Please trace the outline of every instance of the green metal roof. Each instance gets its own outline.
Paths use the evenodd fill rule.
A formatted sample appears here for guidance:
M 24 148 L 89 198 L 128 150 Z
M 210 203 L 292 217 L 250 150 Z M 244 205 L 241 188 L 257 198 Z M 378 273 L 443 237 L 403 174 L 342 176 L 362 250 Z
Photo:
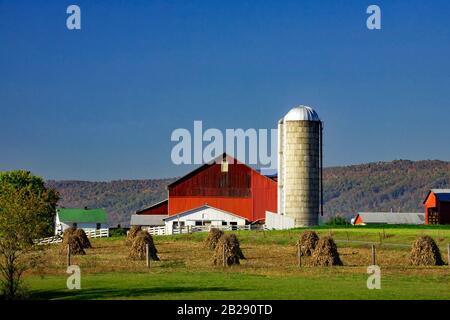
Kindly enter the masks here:
M 58 212 L 60 222 L 81 223 L 107 223 L 108 217 L 106 211 L 103 209 L 90 209 L 68 208 L 61 208 L 57 210 Z

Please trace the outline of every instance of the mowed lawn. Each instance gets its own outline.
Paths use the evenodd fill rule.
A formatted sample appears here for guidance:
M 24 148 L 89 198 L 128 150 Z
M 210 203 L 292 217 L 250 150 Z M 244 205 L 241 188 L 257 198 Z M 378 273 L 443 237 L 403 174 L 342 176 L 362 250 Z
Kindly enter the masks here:
M 143 261 L 135 261 L 128 259 L 129 248 L 123 238 L 93 239 L 93 249 L 88 249 L 86 256 L 73 256 L 73 264 L 79 265 L 81 270 L 81 290 L 68 290 L 66 286 L 67 275 L 64 255 L 59 253 L 59 245 L 53 245 L 44 251 L 40 267 L 26 274 L 25 281 L 33 299 L 450 299 L 450 270 L 449 266 L 433 267 L 414 267 L 409 265 L 410 245 L 417 235 L 427 234 L 435 238 L 441 249 L 443 257 L 447 261 L 446 247 L 450 240 L 450 228 L 362 228 L 316 228 L 320 236 L 331 235 L 337 240 L 339 253 L 344 263 L 344 267 L 312 267 L 308 258 L 303 259 L 301 269 L 296 266 L 296 242 L 302 230 L 253 232 L 243 231 L 236 232 L 241 242 L 241 246 L 247 259 L 241 261 L 241 265 L 225 268 L 212 265 L 212 252 L 202 246 L 206 233 L 198 233 L 187 235 L 154 237 L 161 261 L 152 263 L 151 268 L 147 269 Z M 367 268 L 371 263 L 371 242 L 377 245 L 377 263 L 381 268 L 381 290 L 367 290 Z

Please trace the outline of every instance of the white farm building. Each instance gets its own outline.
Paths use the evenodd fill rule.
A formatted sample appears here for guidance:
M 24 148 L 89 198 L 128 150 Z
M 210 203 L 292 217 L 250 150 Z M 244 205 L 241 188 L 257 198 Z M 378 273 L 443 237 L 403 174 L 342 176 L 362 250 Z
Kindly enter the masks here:
M 85 209 L 75 208 L 58 208 L 56 212 L 55 225 L 55 235 L 62 233 L 68 228 L 73 227 L 82 229 L 87 232 L 88 231 L 93 231 L 108 228 L 108 217 L 106 211 L 103 209 L 91 209 L 83 208 Z
M 196 208 L 168 217 L 164 219 L 166 228 L 170 233 L 170 230 L 181 228 L 188 228 L 192 229 L 196 227 L 224 227 L 228 226 L 232 228 L 235 226 L 246 226 L 246 219 L 242 217 L 232 213 L 206 205 L 203 206 Z

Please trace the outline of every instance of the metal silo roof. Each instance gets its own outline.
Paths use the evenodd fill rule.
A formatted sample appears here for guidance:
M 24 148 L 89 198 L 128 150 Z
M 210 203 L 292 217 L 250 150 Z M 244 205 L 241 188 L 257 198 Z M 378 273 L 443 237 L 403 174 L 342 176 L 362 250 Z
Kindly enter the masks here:
M 320 119 L 317 113 L 311 107 L 307 106 L 300 105 L 293 108 L 285 115 L 284 120 L 287 121 L 320 121 Z

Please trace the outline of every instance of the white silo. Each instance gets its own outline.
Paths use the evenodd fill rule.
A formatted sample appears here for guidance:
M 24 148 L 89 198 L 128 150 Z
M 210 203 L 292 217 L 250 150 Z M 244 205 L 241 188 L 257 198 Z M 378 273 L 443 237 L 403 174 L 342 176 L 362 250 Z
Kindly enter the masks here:
M 323 214 L 322 209 L 322 200 L 323 196 L 322 187 L 322 123 L 316 112 L 311 108 L 307 106 L 297 106 L 290 110 L 278 123 L 278 213 L 294 219 L 294 224 L 296 227 L 318 225 L 319 212 Z

